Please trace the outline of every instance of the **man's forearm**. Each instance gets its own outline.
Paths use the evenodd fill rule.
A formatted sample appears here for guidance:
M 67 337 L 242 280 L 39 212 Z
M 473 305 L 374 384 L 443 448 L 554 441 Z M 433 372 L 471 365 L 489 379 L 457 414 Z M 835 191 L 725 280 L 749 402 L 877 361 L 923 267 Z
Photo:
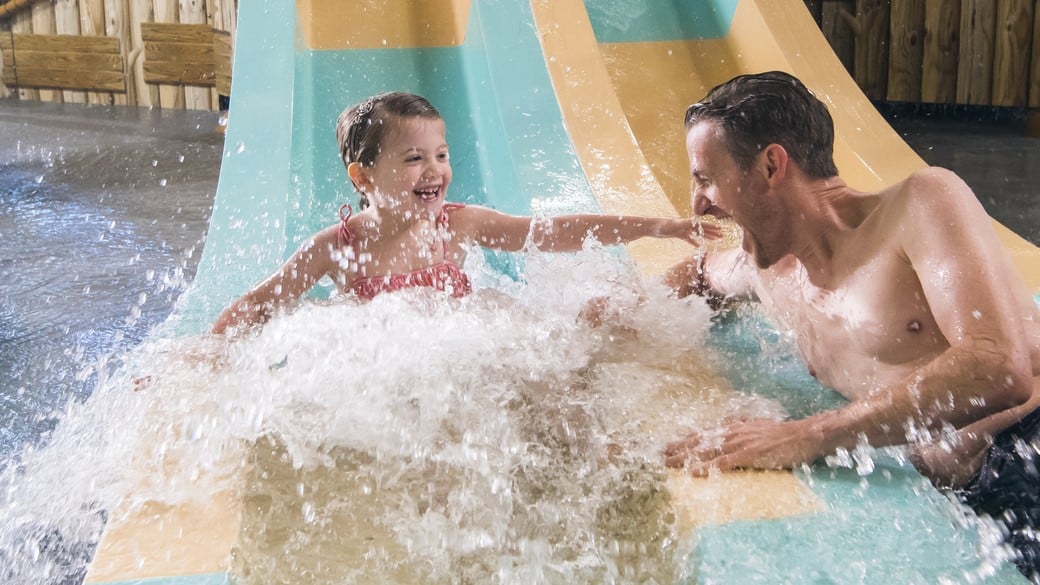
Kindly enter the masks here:
M 950 348 L 931 362 L 908 376 L 896 385 L 876 392 L 843 408 L 813 416 L 805 420 L 811 432 L 820 434 L 822 455 L 840 448 L 852 448 L 864 438 L 873 446 L 900 444 L 921 439 L 950 427 L 959 428 L 1022 403 L 1030 394 L 1031 374 L 1025 373 L 1027 387 L 1023 388 L 1023 373 L 1013 367 L 1014 360 L 1004 352 L 980 351 L 976 348 Z

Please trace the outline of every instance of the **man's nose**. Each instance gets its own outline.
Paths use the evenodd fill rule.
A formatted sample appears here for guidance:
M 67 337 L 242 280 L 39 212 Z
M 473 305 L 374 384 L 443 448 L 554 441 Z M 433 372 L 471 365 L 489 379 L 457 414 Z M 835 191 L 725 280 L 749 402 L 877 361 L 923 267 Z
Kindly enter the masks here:
M 702 216 L 707 214 L 713 206 L 712 201 L 700 191 L 695 191 L 693 195 L 693 211 L 695 215 Z

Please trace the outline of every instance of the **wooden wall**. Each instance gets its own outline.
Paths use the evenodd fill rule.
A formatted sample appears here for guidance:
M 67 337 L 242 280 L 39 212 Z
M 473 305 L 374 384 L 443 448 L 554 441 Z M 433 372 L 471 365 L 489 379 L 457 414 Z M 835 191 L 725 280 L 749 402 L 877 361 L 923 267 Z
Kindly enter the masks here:
M 1040 0 L 805 0 L 807 5 L 838 56 L 870 99 L 884 101 L 1040 108 Z
M 804 0 L 833 49 L 870 99 L 882 101 L 984 105 L 1040 108 L 1040 0 Z M 205 24 L 235 34 L 235 0 L 0 0 L 0 13 L 6 5 L 11 13 L 0 17 L 0 32 L 84 35 L 105 35 L 119 37 L 127 68 L 127 92 L 112 93 L 0 87 L 0 97 L 15 90 L 22 99 L 83 103 L 108 103 L 195 109 L 217 109 L 217 92 L 214 88 L 145 83 L 143 72 L 143 49 L 140 22 L 172 22 Z
M 5 87 L 3 91 L 16 92 L 21 99 L 57 102 L 154 106 L 166 108 L 218 109 L 218 93 L 213 87 L 145 83 L 143 65 L 145 49 L 139 25 L 144 22 L 207 24 L 215 29 L 229 32 L 233 39 L 236 28 L 236 0 L 29 0 L 0 0 L 0 11 L 8 8 L 7 15 L 0 15 L 0 35 L 12 33 L 85 35 L 105 35 L 119 38 L 127 75 L 127 90 L 123 92 L 89 92 L 85 91 Z

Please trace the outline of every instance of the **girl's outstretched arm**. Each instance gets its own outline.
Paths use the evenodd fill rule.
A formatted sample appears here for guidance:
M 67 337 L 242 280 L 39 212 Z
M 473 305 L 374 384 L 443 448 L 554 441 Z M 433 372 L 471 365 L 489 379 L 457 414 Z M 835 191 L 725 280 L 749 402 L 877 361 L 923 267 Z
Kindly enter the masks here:
M 508 215 L 491 209 L 478 206 L 468 206 L 453 213 L 452 226 L 463 235 L 471 238 L 481 246 L 508 251 L 519 251 L 529 239 L 538 250 L 558 252 L 579 251 L 589 236 L 606 245 L 624 244 L 644 237 L 677 238 L 696 245 L 704 239 L 719 239 L 722 235 L 722 229 L 715 224 L 699 222 L 695 219 L 587 214 L 566 215 L 548 218 L 537 218 Z
M 338 225 L 323 230 L 305 242 L 280 269 L 225 308 L 218 317 L 211 328 L 211 333 L 224 334 L 230 329 L 236 329 L 266 322 L 278 308 L 297 300 L 311 288 L 323 276 L 338 269 L 338 264 L 333 257 L 337 242 Z

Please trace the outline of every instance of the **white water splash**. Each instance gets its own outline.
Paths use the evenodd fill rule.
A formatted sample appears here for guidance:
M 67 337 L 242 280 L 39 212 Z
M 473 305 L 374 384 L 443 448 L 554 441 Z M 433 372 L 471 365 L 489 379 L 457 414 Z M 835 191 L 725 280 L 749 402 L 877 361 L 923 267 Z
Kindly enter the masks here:
M 81 570 L 108 514 L 111 522 L 151 502 L 205 501 L 215 490 L 234 489 L 246 503 L 234 570 L 241 582 L 598 582 L 673 581 L 681 572 L 682 547 L 664 484 L 659 448 L 679 433 L 736 412 L 754 415 L 778 412 L 773 403 L 727 392 L 702 359 L 710 312 L 700 299 L 684 302 L 668 299 L 663 288 L 643 283 L 631 266 L 595 249 L 574 255 L 532 255 L 525 258 L 526 282 L 502 286 L 499 278 L 479 265 L 468 266 L 478 286 L 473 295 L 458 301 L 424 289 L 384 295 L 364 305 L 352 301 L 308 302 L 267 324 L 259 334 L 230 343 L 208 337 L 147 342 L 85 403 L 71 406 L 45 449 L 23 455 L 21 468 L 4 471 L 0 548 L 8 582 L 47 583 L 56 575 Z M 578 316 L 590 298 L 609 294 L 612 324 L 595 329 Z M 146 389 L 133 392 L 134 378 L 151 376 Z

